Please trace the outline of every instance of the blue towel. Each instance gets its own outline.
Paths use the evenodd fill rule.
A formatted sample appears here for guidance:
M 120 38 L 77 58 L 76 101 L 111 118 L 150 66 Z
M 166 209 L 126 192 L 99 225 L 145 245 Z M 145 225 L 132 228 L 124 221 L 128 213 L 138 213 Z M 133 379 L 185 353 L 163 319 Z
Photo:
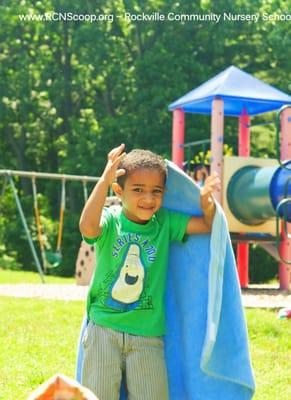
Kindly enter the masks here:
M 185 243 L 172 243 L 170 251 L 166 299 L 167 333 L 165 337 L 165 349 L 171 400 L 216 400 L 217 398 L 225 400 L 248 400 L 252 398 L 255 388 L 254 378 L 249 356 L 248 339 L 235 263 L 226 220 L 221 208 L 218 203 L 211 234 L 191 235 Z M 167 191 L 162 205 L 166 208 L 197 216 L 201 215 L 199 187 L 186 175 L 170 161 L 168 161 L 168 170 Z M 86 324 L 85 317 L 81 330 L 77 363 L 77 380 L 80 381 L 83 355 L 81 340 Z M 122 387 L 121 399 L 127 399 Z

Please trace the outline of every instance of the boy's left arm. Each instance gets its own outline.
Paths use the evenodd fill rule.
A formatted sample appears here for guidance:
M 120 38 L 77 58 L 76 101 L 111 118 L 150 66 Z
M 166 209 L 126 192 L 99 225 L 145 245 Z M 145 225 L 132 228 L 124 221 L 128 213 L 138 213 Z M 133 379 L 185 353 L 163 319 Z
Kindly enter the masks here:
M 215 202 L 213 196 L 213 191 L 220 191 L 220 179 L 217 173 L 215 172 L 206 178 L 204 186 L 200 189 L 200 202 L 203 214 L 203 217 L 191 217 L 189 221 L 186 230 L 186 234 L 207 233 L 211 231 L 213 221 L 216 209 Z

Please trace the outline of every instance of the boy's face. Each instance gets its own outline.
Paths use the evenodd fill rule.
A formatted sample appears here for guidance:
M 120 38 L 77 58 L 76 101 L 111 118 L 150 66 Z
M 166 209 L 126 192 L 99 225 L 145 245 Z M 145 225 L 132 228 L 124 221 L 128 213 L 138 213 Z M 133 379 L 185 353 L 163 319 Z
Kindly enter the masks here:
M 132 221 L 138 223 L 143 224 L 150 220 L 154 213 L 161 207 L 163 196 L 165 190 L 164 177 L 158 170 L 152 169 L 138 169 L 130 174 L 126 179 L 124 184 L 124 188 L 122 188 L 117 184 L 115 184 L 114 189 L 116 193 L 121 199 L 123 207 L 123 211 L 127 218 Z

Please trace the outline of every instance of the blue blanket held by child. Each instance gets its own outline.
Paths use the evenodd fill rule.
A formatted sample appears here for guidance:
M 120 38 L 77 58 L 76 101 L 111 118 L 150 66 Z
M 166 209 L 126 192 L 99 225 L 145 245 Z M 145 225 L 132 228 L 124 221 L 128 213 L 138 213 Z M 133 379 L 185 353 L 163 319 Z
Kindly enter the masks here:
M 252 398 L 255 388 L 254 378 L 249 355 L 248 339 L 235 263 L 226 220 L 221 208 L 218 204 L 214 220 L 211 234 L 195 235 L 189 237 L 184 244 L 172 243 L 170 250 L 166 296 L 167 333 L 165 337 L 165 351 L 169 380 L 170 400 L 215 400 L 219 398 L 225 400 L 248 400 Z M 164 198 L 163 207 L 191 215 L 201 215 L 199 187 L 185 174 L 171 162 L 168 161 L 167 191 Z M 77 381 L 81 379 L 83 353 L 81 341 L 87 322 L 85 317 L 81 330 L 77 362 Z M 124 386 L 121 391 L 120 400 L 126 400 Z

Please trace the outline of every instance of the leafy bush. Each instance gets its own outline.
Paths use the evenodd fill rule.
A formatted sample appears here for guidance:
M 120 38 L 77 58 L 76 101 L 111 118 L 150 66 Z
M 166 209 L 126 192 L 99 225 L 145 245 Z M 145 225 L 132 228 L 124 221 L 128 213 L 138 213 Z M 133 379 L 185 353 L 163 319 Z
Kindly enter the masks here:
M 21 264 L 17 261 L 16 256 L 16 252 L 12 252 L 9 254 L 7 254 L 7 252 L 6 248 L 4 244 L 1 244 L 0 247 L 0 268 L 4 269 L 15 270 L 20 270 L 21 268 Z
M 249 262 L 249 275 L 250 283 L 264 283 L 269 281 L 275 278 L 278 278 L 278 264 L 276 260 L 257 244 L 252 244 L 250 249 Z

